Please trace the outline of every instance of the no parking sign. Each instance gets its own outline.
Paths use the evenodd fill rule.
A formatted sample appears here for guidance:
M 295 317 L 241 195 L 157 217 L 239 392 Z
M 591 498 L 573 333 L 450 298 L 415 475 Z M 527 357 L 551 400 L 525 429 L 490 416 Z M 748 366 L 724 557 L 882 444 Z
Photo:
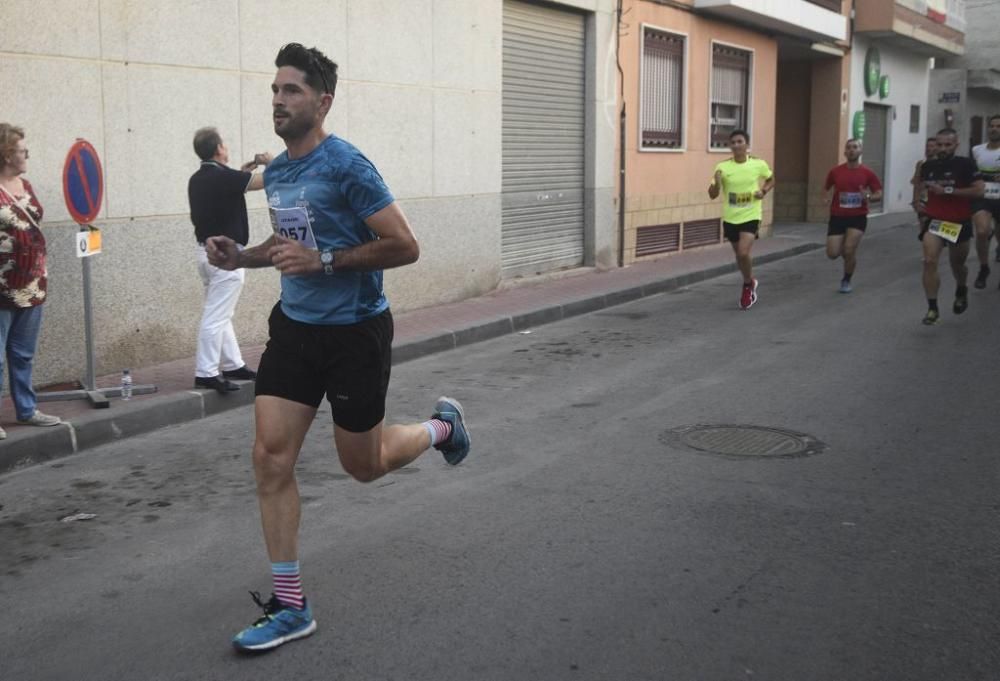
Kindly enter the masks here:
M 38 394 L 38 400 L 87 398 L 94 407 L 105 408 L 111 406 L 107 397 L 121 395 L 121 388 L 97 388 L 95 376 L 96 361 L 93 337 L 93 317 L 91 289 L 91 262 L 88 256 L 101 252 L 101 232 L 91 224 L 100 212 L 103 198 L 103 172 L 97 152 L 90 143 L 78 137 L 67 154 L 63 170 L 63 187 L 65 204 L 71 216 L 80 225 L 80 231 L 76 234 L 75 249 L 78 257 L 82 258 L 84 323 L 87 366 L 82 390 L 60 391 Z M 157 391 L 156 385 L 134 385 L 131 394 L 144 394 Z
M 103 173 L 100 161 L 95 149 L 88 141 L 78 138 L 69 151 L 64 164 L 63 177 L 64 200 L 70 214 L 78 224 L 90 224 L 99 213 L 103 197 Z
M 89 225 L 99 214 L 103 198 L 103 171 L 97 152 L 87 140 L 77 139 L 68 152 L 63 169 L 63 184 L 64 200 L 68 211 L 74 220 L 82 226 Z M 101 252 L 101 232 L 92 226 L 76 234 L 76 253 L 78 257 L 87 257 Z

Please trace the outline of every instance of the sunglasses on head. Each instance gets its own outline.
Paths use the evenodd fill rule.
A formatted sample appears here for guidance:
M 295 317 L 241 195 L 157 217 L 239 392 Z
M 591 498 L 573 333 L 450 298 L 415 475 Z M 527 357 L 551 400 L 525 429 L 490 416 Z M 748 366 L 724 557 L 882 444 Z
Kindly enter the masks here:
M 324 92 L 332 95 L 332 91 L 325 74 L 325 70 L 321 62 L 316 56 L 310 53 L 309 57 L 310 59 L 310 64 L 320 77 L 323 83 L 324 88 Z

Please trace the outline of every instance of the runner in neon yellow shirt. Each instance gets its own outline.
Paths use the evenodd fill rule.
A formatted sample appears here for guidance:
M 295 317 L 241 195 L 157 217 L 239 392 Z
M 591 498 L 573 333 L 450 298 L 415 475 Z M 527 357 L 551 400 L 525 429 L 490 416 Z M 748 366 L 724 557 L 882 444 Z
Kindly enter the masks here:
M 774 186 L 774 177 L 767 163 L 761 159 L 748 155 L 749 134 L 743 130 L 735 130 L 730 134 L 729 145 L 734 157 L 718 164 L 715 169 L 713 184 L 708 187 L 709 198 L 716 199 L 721 193 L 723 197 L 723 222 L 724 236 L 732 245 L 738 266 L 743 277 L 743 286 L 740 301 L 740 308 L 746 310 L 756 302 L 758 282 L 752 275 L 752 264 L 751 249 L 758 232 L 762 215 L 762 199 Z

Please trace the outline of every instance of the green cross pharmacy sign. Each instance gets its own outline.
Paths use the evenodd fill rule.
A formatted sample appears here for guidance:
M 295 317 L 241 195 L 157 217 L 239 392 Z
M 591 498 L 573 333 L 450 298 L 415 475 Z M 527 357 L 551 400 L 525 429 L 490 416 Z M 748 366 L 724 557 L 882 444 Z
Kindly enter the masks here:
M 881 73 L 880 56 L 878 50 L 873 47 L 869 47 L 866 53 L 864 68 L 864 84 L 866 95 L 873 96 L 880 90 Z M 888 87 L 886 83 L 886 92 Z

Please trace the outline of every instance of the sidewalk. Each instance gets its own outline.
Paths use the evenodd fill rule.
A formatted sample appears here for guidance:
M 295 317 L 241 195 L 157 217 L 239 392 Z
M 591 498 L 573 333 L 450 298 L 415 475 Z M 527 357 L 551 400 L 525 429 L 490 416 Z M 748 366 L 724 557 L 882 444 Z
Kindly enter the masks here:
M 395 316 L 394 364 L 444 351 L 649 296 L 736 271 L 731 247 L 725 243 L 605 272 L 588 269 L 533 279 L 515 287 L 505 286 L 479 298 L 401 313 Z M 9 397 L 3 398 L 2 411 L 8 438 L 0 443 L 0 474 L 166 426 L 187 422 L 253 403 L 253 383 L 244 383 L 241 390 L 224 396 L 208 390 L 193 390 L 193 357 L 133 370 L 135 383 L 156 385 L 157 393 L 134 396 L 128 403 L 112 397 L 110 409 L 93 409 L 87 400 L 41 402 L 41 410 L 61 417 L 66 423 L 44 428 L 15 425 Z M 758 265 L 821 248 L 825 240 L 825 224 L 776 224 L 773 237 L 759 240 L 754 248 L 754 263 Z M 869 219 L 869 233 L 910 221 L 910 214 L 890 214 Z M 257 367 L 263 345 L 242 348 L 247 365 Z M 97 377 L 97 387 L 116 387 L 120 382 L 120 374 Z M 734 277 L 734 306 L 737 285 Z

